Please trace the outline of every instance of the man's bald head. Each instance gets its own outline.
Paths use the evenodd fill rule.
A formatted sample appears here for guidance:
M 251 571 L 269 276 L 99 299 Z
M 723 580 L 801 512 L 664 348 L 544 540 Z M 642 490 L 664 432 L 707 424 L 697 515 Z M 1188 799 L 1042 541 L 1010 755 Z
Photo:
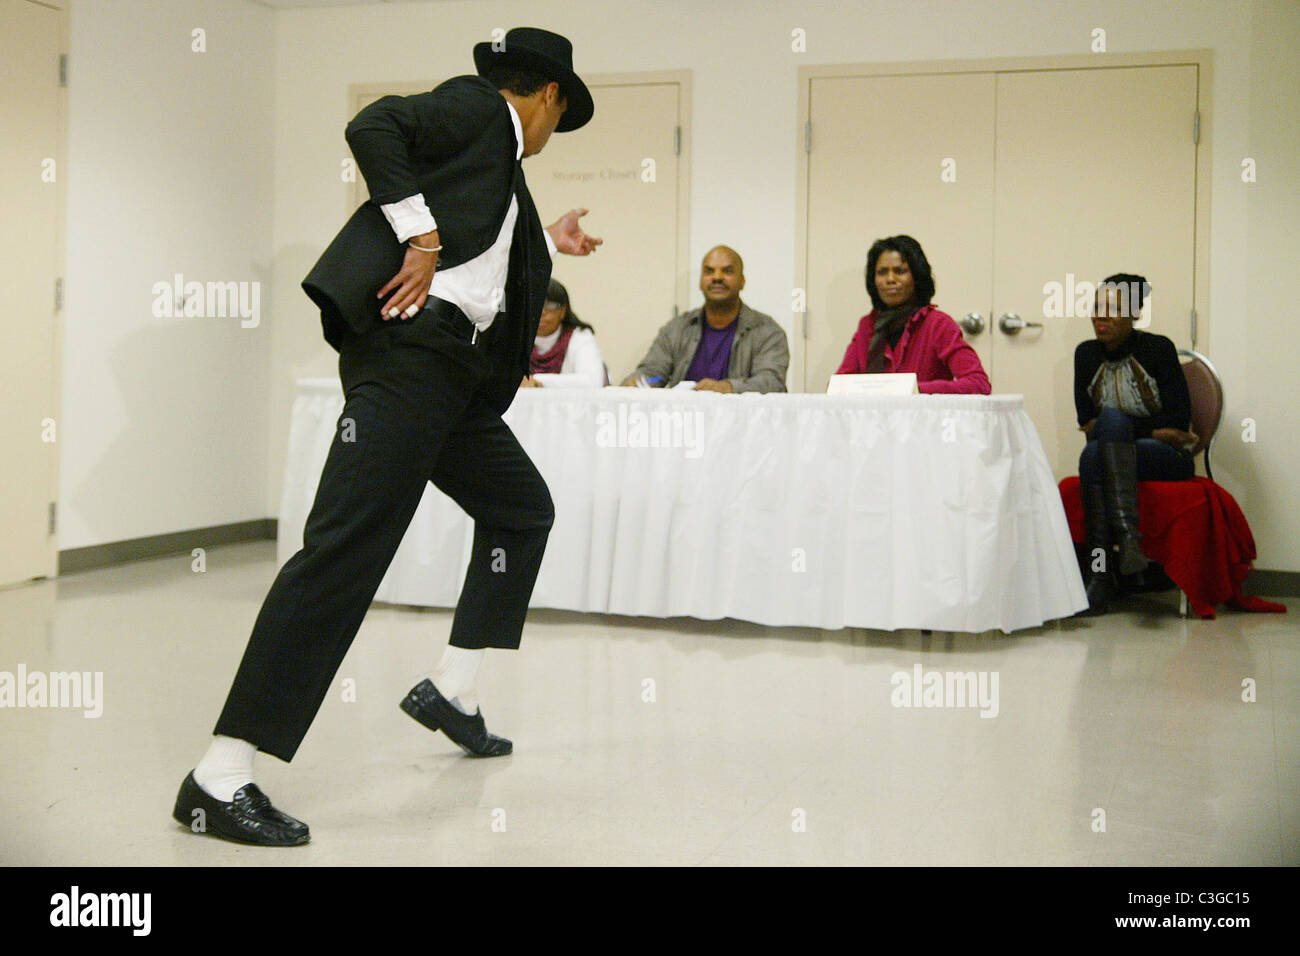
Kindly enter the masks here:
M 743 276 L 743 261 L 741 256 L 733 249 L 725 245 L 717 245 L 707 252 L 701 264 L 708 262 L 709 258 L 717 254 L 729 257 L 734 262 L 737 272 Z
M 740 291 L 744 288 L 743 261 L 737 252 L 726 245 L 718 245 L 709 250 L 702 260 L 700 287 L 705 296 L 706 306 L 715 309 L 730 309 L 738 304 Z

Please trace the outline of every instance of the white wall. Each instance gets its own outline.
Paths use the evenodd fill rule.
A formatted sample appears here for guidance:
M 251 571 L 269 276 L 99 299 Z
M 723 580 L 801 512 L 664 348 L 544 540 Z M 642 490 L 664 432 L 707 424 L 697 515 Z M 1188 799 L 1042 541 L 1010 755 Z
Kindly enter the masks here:
M 267 457 L 271 233 L 274 13 L 253 3 L 192 0 L 79 0 L 71 5 L 67 245 L 58 545 L 63 549 L 267 517 Z M 263 325 L 245 330 L 236 318 L 158 319 L 152 313 L 154 282 L 170 282 L 175 272 L 198 281 L 261 281 Z M 191 53 L 191 29 L 205 29 L 207 53 Z
M 1171 2 L 1048 0 L 910 0 L 759 2 L 748 0 L 573 0 L 545 5 L 489 0 L 448 1 L 281 12 L 277 19 L 276 299 L 283 303 L 272 369 L 270 512 L 277 501 L 293 380 L 301 375 L 334 375 L 334 354 L 318 337 L 309 304 L 295 286 L 345 216 L 344 187 L 338 181 L 349 82 L 429 80 L 472 70 L 471 48 L 495 27 L 539 24 L 573 39 L 577 70 L 593 73 L 688 68 L 693 71 L 691 203 L 691 260 L 718 242 L 736 243 L 747 260 L 747 300 L 786 323 L 795 263 L 795 179 L 799 148 L 796 70 L 804 64 L 1087 54 L 1092 29 L 1105 28 L 1110 52 L 1210 48 L 1215 56 L 1206 131 L 1212 151 L 1211 262 L 1211 299 L 1200 308 L 1212 331 L 1199 342 L 1226 378 L 1228 406 L 1216 453 L 1216 476 L 1238 499 L 1256 531 L 1260 568 L 1300 571 L 1300 512 L 1289 500 L 1300 462 L 1293 410 L 1300 405 L 1290 307 L 1300 296 L 1297 269 L 1300 181 L 1300 5 L 1292 1 L 1182 0 Z M 1242 156 L 1257 158 L 1261 181 L 1246 187 L 1239 177 Z M 1244 445 L 1239 424 L 1247 416 L 1257 421 L 1258 442 Z M 791 53 L 790 34 L 795 27 L 807 31 L 807 53 Z
M 1299 403 L 1290 308 L 1300 290 L 1296 267 L 1300 170 L 1300 5 L 1290 0 L 1188 0 L 1136 3 L 1125 0 L 877 0 L 857 5 L 816 0 L 570 0 L 542 5 L 506 0 L 453 0 L 270 12 L 248 1 L 140 3 L 74 6 L 73 157 L 88 161 L 106 145 L 149 157 L 121 180 L 138 193 L 160 175 L 167 206 L 123 206 L 128 234 L 110 268 L 99 266 L 106 213 L 117 208 L 104 168 L 90 182 L 73 180 L 68 369 L 66 417 L 90 451 L 64 451 L 65 508 L 78 508 L 78 540 L 63 539 L 62 547 L 277 513 L 294 380 L 336 374 L 336 354 L 320 339 L 318 317 L 297 284 L 349 212 L 339 163 L 349 155 L 343 137 L 349 83 L 427 81 L 472 70 L 471 47 L 497 27 L 540 24 L 572 38 L 580 73 L 692 69 L 691 259 L 720 241 L 738 244 L 748 264 L 746 299 L 785 322 L 794 272 L 797 69 L 802 64 L 1086 54 L 1092 28 L 1106 28 L 1110 52 L 1210 48 L 1215 58 L 1206 127 L 1213 161 L 1210 301 L 1201 305 L 1212 331 L 1202 343 L 1228 381 L 1227 423 L 1256 419 L 1259 441 L 1244 445 L 1238 428 L 1225 427 L 1216 450 L 1216 476 L 1240 501 L 1256 532 L 1260 568 L 1300 571 L 1300 512 L 1288 503 L 1300 459 L 1292 411 Z M 210 328 L 169 333 L 157 359 L 128 360 L 127 370 L 97 368 L 103 356 L 143 354 L 148 321 L 105 297 L 123 295 L 123 272 L 153 281 L 181 267 L 239 278 L 265 266 L 272 253 L 262 330 L 231 337 Z M 153 18 L 127 41 L 130 54 L 156 52 L 159 20 L 188 28 L 198 17 L 240 24 L 243 63 L 223 93 L 176 80 L 192 67 L 179 52 L 162 65 L 92 49 L 95 35 L 122 33 L 122 8 L 186 10 Z M 79 90 L 78 59 L 100 62 L 97 78 L 118 83 L 140 68 L 155 85 L 124 102 L 105 90 Z M 189 149 L 164 121 L 148 143 L 132 137 L 162 101 L 197 138 L 226 145 L 221 154 Z M 215 175 L 233 185 L 217 213 L 196 201 L 185 207 L 181 190 Z M 195 372 L 201 372 L 205 397 L 193 400 L 198 433 L 178 407 Z M 92 310 L 107 308 L 112 319 L 95 341 L 76 343 L 74 331 L 101 328 Z M 1261 181 L 1247 187 L 1238 176 L 1244 155 L 1258 160 Z M 790 30 L 807 30 L 808 52 L 790 52 Z M 269 197 L 275 214 L 269 249 L 263 203 Z M 226 109 L 205 117 L 192 101 Z M 274 22 L 273 51 L 261 30 Z M 203 349 L 203 366 L 192 362 L 192 348 Z M 108 483 L 90 499 L 87 487 Z
M 1300 2 L 1276 0 L 1254 11 L 1250 21 L 1250 66 L 1241 98 L 1226 101 L 1221 108 L 1211 220 L 1213 247 L 1211 302 L 1215 319 L 1211 354 L 1226 381 L 1227 411 L 1216 454 L 1215 477 L 1237 497 L 1251 525 L 1259 553 L 1257 568 L 1300 571 L 1300 507 L 1296 506 L 1300 472 L 1300 365 L 1297 361 L 1297 305 L 1300 301 Z M 1241 182 L 1241 161 L 1248 156 L 1258 163 L 1258 182 L 1248 185 Z M 1242 421 L 1253 417 L 1258 433 L 1255 443 L 1243 442 Z

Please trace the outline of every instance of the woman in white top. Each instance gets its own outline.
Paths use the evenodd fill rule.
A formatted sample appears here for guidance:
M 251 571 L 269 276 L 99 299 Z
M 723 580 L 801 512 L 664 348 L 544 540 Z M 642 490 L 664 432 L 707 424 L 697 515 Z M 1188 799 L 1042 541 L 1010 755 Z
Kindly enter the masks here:
M 547 298 L 541 316 L 530 363 L 530 375 L 522 380 L 521 387 L 601 387 L 608 384 L 605 366 L 596 342 L 593 328 L 578 318 L 571 310 L 567 291 L 561 283 L 552 278 L 549 283 Z

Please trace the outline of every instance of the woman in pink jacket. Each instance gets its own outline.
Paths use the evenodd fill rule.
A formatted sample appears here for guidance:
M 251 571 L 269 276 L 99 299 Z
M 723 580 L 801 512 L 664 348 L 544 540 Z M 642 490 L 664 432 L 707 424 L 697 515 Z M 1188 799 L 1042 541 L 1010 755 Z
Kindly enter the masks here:
M 915 372 L 920 393 L 953 393 L 990 394 L 991 384 L 974 349 L 964 339 L 960 328 L 951 317 L 930 304 L 935 288 L 930 266 L 918 242 L 910 236 L 900 235 L 875 241 L 868 252 L 865 279 L 873 310 L 862 318 L 837 373 Z

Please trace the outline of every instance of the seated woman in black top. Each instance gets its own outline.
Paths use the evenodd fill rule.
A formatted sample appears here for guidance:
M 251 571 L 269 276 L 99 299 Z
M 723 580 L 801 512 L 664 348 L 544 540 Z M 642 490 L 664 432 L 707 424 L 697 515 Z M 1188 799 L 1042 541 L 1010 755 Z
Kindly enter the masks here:
M 1088 614 L 1102 614 L 1117 585 L 1115 572 L 1126 576 L 1140 573 L 1148 563 L 1139 546 L 1137 482 L 1149 480 L 1185 480 L 1193 477 L 1194 467 L 1190 446 L 1197 440 L 1188 430 L 1191 416 L 1190 397 L 1174 343 L 1166 337 L 1132 328 L 1151 287 L 1142 276 L 1117 273 L 1098 286 L 1093 322 L 1095 337 L 1076 346 L 1074 391 L 1079 427 L 1088 436 L 1079 464 L 1090 572 L 1087 584 Z

